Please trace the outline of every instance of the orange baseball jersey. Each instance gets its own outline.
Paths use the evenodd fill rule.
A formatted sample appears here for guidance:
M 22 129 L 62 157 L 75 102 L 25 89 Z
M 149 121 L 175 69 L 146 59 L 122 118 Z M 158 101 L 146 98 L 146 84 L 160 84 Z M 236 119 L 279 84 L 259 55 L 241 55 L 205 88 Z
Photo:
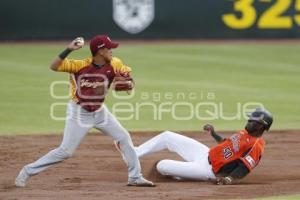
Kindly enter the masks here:
M 119 58 L 113 57 L 110 64 L 106 64 L 102 66 L 97 66 L 92 63 L 92 58 L 87 58 L 82 60 L 64 59 L 60 66 L 58 67 L 58 71 L 70 73 L 70 85 L 71 99 L 80 104 L 84 108 L 89 111 L 94 111 L 100 108 L 104 100 L 107 93 L 107 90 L 110 86 L 115 76 L 116 72 L 127 73 L 131 72 L 131 68 L 123 64 Z
M 222 142 L 216 146 L 210 149 L 209 153 L 209 157 L 214 173 L 217 174 L 222 167 L 227 164 L 233 161 L 238 159 L 242 161 L 247 167 L 250 171 L 257 166 L 260 160 L 264 150 L 265 142 L 262 137 L 257 138 L 252 136 L 248 134 L 246 130 L 241 130 L 241 131 L 233 135 Z

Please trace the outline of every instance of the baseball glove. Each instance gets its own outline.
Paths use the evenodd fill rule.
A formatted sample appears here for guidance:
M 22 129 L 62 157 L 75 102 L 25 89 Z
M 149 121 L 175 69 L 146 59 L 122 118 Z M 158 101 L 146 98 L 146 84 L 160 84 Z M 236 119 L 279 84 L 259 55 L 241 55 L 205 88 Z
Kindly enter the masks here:
M 114 77 L 113 85 L 112 85 L 114 90 L 117 91 L 125 91 L 130 92 L 134 87 L 134 81 L 130 75 L 129 73 L 116 72 L 115 79 Z

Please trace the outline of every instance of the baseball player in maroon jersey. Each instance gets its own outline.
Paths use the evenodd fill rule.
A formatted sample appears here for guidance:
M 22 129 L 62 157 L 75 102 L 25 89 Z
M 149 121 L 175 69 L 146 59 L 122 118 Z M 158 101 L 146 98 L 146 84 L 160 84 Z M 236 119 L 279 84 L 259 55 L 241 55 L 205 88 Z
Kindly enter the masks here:
M 109 111 L 104 103 L 105 97 L 110 86 L 113 85 L 114 89 L 118 91 L 131 90 L 133 87 L 133 82 L 130 73 L 132 69 L 123 64 L 121 60 L 112 56 L 112 49 L 117 48 L 119 43 L 111 41 L 109 37 L 105 35 L 99 35 L 90 40 L 90 48 L 92 57 L 81 60 L 75 60 L 66 58 L 72 51 L 80 49 L 84 44 L 83 38 L 77 38 L 70 43 L 67 49 L 60 54 L 51 64 L 51 69 L 60 72 L 67 72 L 70 74 L 71 90 L 71 100 L 68 105 L 67 112 L 67 116 L 63 138 L 62 142 L 59 147 L 51 151 L 36 161 L 24 166 L 21 170 L 15 181 L 15 185 L 19 187 L 24 187 L 29 177 L 37 174 L 43 171 L 49 167 L 62 161 L 72 156 L 76 149 L 90 129 L 94 127 L 103 133 L 112 137 L 114 141 L 118 141 L 124 160 L 128 167 L 128 186 L 155 186 L 152 182 L 143 178 L 139 161 L 133 146 L 131 138 L 127 131 Z
M 208 124 L 204 126 L 204 130 L 210 133 L 219 144 L 211 148 L 193 139 L 170 131 L 166 131 L 145 142 L 141 146 L 136 147 L 136 151 L 139 158 L 165 149 L 178 154 L 184 161 L 167 160 L 167 159 L 159 161 L 155 167 L 160 174 L 174 177 L 177 179 L 189 179 L 205 181 L 213 180 L 219 185 L 225 185 L 232 184 L 234 180 L 243 178 L 253 170 L 257 166 L 261 159 L 264 150 L 265 142 L 262 136 L 265 131 L 268 131 L 272 124 L 273 118 L 271 114 L 266 110 L 261 109 L 257 109 L 249 115 L 248 121 L 244 129 L 234 134 L 228 138 L 223 138 L 216 133 L 213 126 Z

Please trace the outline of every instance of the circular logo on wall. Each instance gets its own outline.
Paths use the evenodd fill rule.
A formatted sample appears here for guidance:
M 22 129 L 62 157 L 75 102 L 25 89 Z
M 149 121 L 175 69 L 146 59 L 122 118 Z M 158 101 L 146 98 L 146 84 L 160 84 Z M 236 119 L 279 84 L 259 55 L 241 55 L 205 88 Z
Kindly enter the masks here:
M 132 34 L 136 34 L 141 32 L 145 29 L 150 25 L 154 18 L 155 9 L 154 6 L 154 0 L 113 0 L 113 18 L 116 24 L 125 31 Z

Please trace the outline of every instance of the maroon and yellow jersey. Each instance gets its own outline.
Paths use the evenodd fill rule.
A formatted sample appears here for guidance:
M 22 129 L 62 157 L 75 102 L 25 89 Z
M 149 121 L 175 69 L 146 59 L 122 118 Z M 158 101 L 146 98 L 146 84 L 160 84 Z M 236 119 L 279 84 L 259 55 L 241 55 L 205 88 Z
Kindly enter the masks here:
M 87 58 L 82 60 L 64 59 L 60 66 L 58 67 L 58 71 L 70 73 L 70 84 L 71 96 L 72 100 L 76 102 L 82 106 L 82 107 L 91 112 L 99 109 L 104 101 L 105 97 L 112 82 L 115 76 L 116 72 L 127 73 L 131 73 L 131 68 L 123 64 L 121 60 L 115 57 L 113 57 L 110 64 L 106 64 L 101 66 L 97 66 L 92 63 L 92 58 Z
M 246 130 L 242 130 L 236 134 L 232 135 L 232 136 L 216 146 L 210 149 L 209 153 L 209 157 L 214 173 L 217 174 L 222 167 L 227 164 L 233 161 L 237 160 L 241 160 L 250 171 L 256 167 L 260 160 L 264 150 L 265 142 L 262 137 L 257 138 L 252 136 L 248 134 Z

